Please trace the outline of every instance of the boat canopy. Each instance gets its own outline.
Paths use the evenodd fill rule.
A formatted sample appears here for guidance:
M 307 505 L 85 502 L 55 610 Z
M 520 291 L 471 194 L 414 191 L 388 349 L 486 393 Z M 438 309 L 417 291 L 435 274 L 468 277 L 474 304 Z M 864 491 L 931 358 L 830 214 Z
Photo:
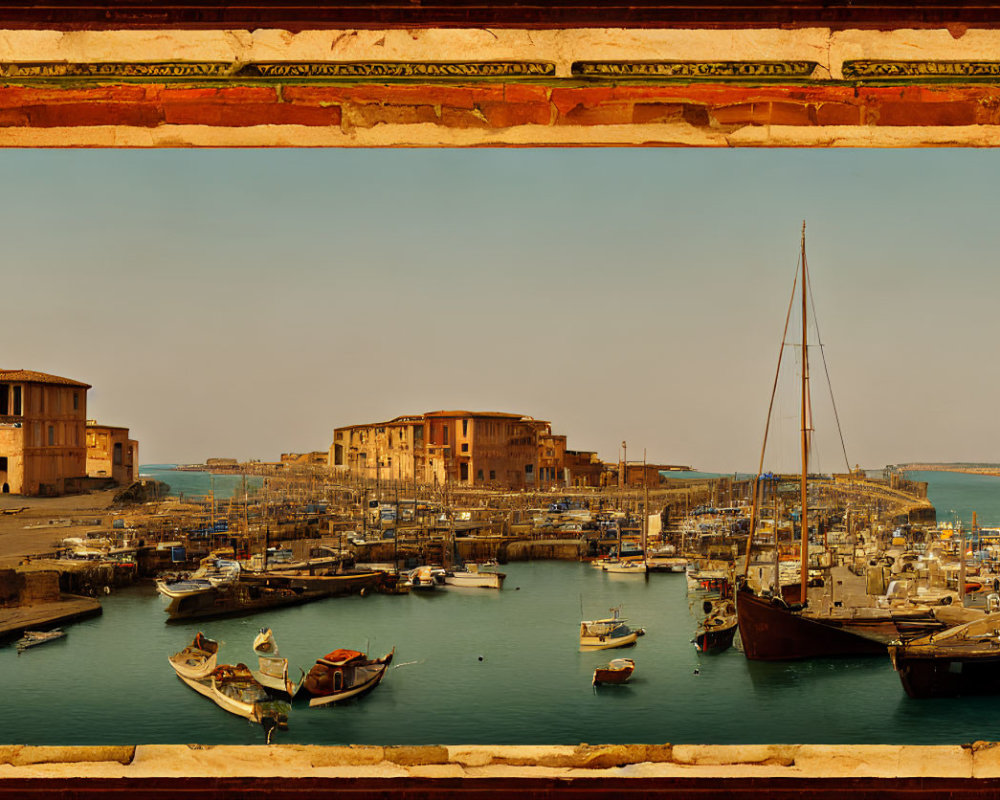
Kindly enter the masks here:
M 342 665 L 356 658 L 365 656 L 362 652 L 346 649 L 337 649 L 326 655 L 320 660 L 325 662 L 329 662 L 338 666 Z

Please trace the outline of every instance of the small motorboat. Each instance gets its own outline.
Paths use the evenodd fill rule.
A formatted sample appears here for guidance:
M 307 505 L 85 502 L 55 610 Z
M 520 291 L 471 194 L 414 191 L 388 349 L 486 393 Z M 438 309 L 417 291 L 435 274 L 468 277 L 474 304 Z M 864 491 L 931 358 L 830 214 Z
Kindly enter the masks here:
M 505 573 L 499 572 L 491 565 L 470 563 L 462 570 L 447 570 L 444 575 L 444 583 L 450 586 L 488 588 L 502 589 Z
M 337 649 L 320 658 L 300 682 L 299 691 L 310 698 L 309 703 L 311 707 L 331 704 L 362 695 L 372 690 L 382 681 L 394 655 L 394 649 L 379 659 L 370 659 L 362 652 L 346 649 Z
M 167 658 L 179 676 L 197 680 L 204 679 L 216 669 L 219 646 L 218 642 L 207 638 L 199 631 L 191 644 Z
M 636 575 L 643 576 L 647 575 L 647 566 L 645 560 L 641 559 L 628 559 L 615 562 L 609 562 L 603 565 L 603 571 L 613 574 L 617 574 Z
M 18 654 L 31 647 L 49 642 L 65 637 L 65 632 L 60 629 L 55 629 L 51 631 L 25 631 L 21 639 L 16 642 L 16 649 Z
M 580 623 L 580 651 L 608 649 L 627 646 L 634 644 L 639 636 L 644 635 L 645 631 L 641 628 L 632 629 L 627 625 L 627 621 L 620 617 L 621 607 L 610 609 L 612 616 L 608 618 L 593 620 L 585 620 Z
M 412 590 L 421 591 L 428 591 L 436 589 L 437 587 L 445 585 L 445 572 L 443 568 L 426 565 L 415 568 L 408 575 L 408 583 Z
M 251 670 L 253 677 L 267 689 L 287 695 L 290 699 L 294 697 L 299 687 L 288 678 L 288 660 L 280 656 L 273 633 L 270 628 L 262 628 L 253 641 L 253 651 L 258 657 L 258 671 Z
M 606 665 L 595 668 L 592 682 L 594 686 L 605 684 L 623 684 L 627 682 L 635 669 L 635 664 L 634 660 L 626 658 L 620 658 L 612 660 Z

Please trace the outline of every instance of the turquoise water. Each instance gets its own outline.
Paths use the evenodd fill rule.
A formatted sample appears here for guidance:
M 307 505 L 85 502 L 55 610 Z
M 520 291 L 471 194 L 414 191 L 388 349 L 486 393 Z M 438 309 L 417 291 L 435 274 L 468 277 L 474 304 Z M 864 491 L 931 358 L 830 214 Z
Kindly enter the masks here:
M 653 742 L 696 743 L 955 743 L 1000 738 L 1000 698 L 915 701 L 906 697 L 886 657 L 784 664 L 749 663 L 735 648 L 716 656 L 700 656 L 689 643 L 694 631 L 683 576 L 615 577 L 578 562 L 536 562 L 505 565 L 508 579 L 503 591 L 462 590 L 423 595 L 338 598 L 248 618 L 166 626 L 162 600 L 150 587 L 123 591 L 106 598 L 104 616 L 69 627 L 68 637 L 17 655 L 12 646 L 0 648 L 0 673 L 17 691 L 15 704 L 8 703 L 0 738 L 1 743 L 50 744 L 204 743 L 261 744 L 262 729 L 223 711 L 178 681 L 166 658 L 187 644 L 198 629 L 222 642 L 221 660 L 254 663 L 250 643 L 261 624 L 273 627 L 279 646 L 294 667 L 308 668 L 315 658 L 336 647 L 350 647 L 381 655 L 396 646 L 396 659 L 382 685 L 364 699 L 321 710 L 296 705 L 278 741 L 289 743 L 451 744 L 549 744 Z M 630 620 L 648 631 L 634 648 L 582 654 L 577 649 L 578 620 L 602 615 L 619 603 Z M 621 654 L 636 659 L 637 669 L 629 685 L 594 689 L 590 683 L 593 667 Z
M 214 488 L 216 499 L 227 499 L 235 494 L 242 494 L 245 480 L 246 489 L 251 493 L 262 485 L 261 477 L 225 474 L 215 475 L 209 472 L 195 471 L 176 471 L 173 464 L 140 465 L 140 477 L 162 481 L 170 486 L 169 496 L 176 497 L 183 496 L 207 496 Z
M 914 471 L 905 474 L 911 480 L 928 482 L 928 497 L 936 509 L 938 522 L 954 522 L 961 521 L 967 530 L 971 525 L 973 511 L 977 513 L 978 524 L 982 526 L 1000 526 L 1000 477 L 958 473 Z
M 691 743 L 846 743 L 941 744 L 1000 739 L 1000 698 L 908 699 L 887 657 L 769 664 L 748 662 L 736 648 L 714 656 L 700 656 L 690 643 L 695 628 L 682 575 L 612 576 L 582 563 L 540 561 L 504 565 L 508 578 L 503 591 L 449 590 L 430 595 L 337 598 L 245 618 L 179 625 L 165 625 L 164 602 L 149 585 L 121 591 L 104 599 L 104 616 L 69 626 L 67 638 L 18 654 L 13 646 L 0 647 L 0 675 L 17 690 L 5 707 L 0 743 L 69 745 L 155 743 L 256 744 L 263 742 L 262 729 L 223 711 L 178 681 L 166 658 L 189 643 L 198 629 L 222 642 L 221 660 L 256 665 L 250 646 L 259 626 L 270 625 L 296 676 L 319 656 L 341 646 L 380 655 L 396 647 L 395 661 L 382 685 L 366 698 L 322 710 L 296 705 L 278 742 L 328 744 L 550 744 L 656 742 Z M 928 479 L 942 519 L 952 510 L 969 520 L 975 508 L 984 524 L 1000 522 L 999 479 L 941 473 L 913 474 L 914 479 Z M 626 617 L 649 632 L 630 649 L 580 654 L 577 644 L 579 620 L 601 616 L 620 603 Z M 636 659 L 637 669 L 629 685 L 594 689 L 590 683 L 593 667 L 621 654 Z

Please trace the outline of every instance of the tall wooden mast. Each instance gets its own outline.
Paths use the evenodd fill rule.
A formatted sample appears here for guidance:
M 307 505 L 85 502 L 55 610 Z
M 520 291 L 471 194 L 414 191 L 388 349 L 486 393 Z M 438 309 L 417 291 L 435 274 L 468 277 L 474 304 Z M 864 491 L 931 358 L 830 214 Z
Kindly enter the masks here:
M 802 371 L 801 394 L 801 504 L 800 525 L 801 547 L 800 582 L 800 602 L 806 603 L 808 576 L 808 521 L 807 506 L 808 458 L 809 444 L 808 427 L 810 423 L 808 409 L 808 345 L 807 322 L 807 276 L 805 246 L 805 222 L 803 222 L 801 245 L 802 279 Z

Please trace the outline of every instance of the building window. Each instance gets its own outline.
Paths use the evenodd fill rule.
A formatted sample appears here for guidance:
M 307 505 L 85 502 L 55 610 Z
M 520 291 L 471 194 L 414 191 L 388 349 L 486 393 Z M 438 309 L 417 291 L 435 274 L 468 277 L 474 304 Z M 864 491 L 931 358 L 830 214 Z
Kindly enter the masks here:
M 496 474 L 495 470 L 490 470 L 489 474 L 490 480 L 491 481 L 495 481 L 496 479 Z
M 79 410 L 79 392 L 73 392 L 73 410 Z
M 469 467 L 468 463 L 464 462 L 460 464 L 460 481 L 468 481 L 469 475 Z
M 52 447 L 55 443 L 54 426 L 50 425 L 48 427 L 48 445 Z
M 469 446 L 467 442 L 463 442 L 461 446 L 461 450 L 464 454 L 469 452 Z
M 484 478 L 484 473 L 482 469 L 478 470 L 477 471 L 477 482 L 483 482 Z
M 18 416 L 22 415 L 22 388 L 19 384 L 12 387 L 12 404 L 11 415 Z
M 123 453 L 122 443 L 117 442 L 114 444 L 113 455 L 113 464 L 117 466 L 122 465 Z
M 525 473 L 528 474 L 532 474 L 533 472 L 533 464 L 528 464 L 526 465 L 525 466 Z
M 462 420 L 462 433 L 463 437 L 468 437 L 468 420 Z
M 449 442 L 449 430 L 446 425 L 443 429 L 443 444 L 448 446 Z

